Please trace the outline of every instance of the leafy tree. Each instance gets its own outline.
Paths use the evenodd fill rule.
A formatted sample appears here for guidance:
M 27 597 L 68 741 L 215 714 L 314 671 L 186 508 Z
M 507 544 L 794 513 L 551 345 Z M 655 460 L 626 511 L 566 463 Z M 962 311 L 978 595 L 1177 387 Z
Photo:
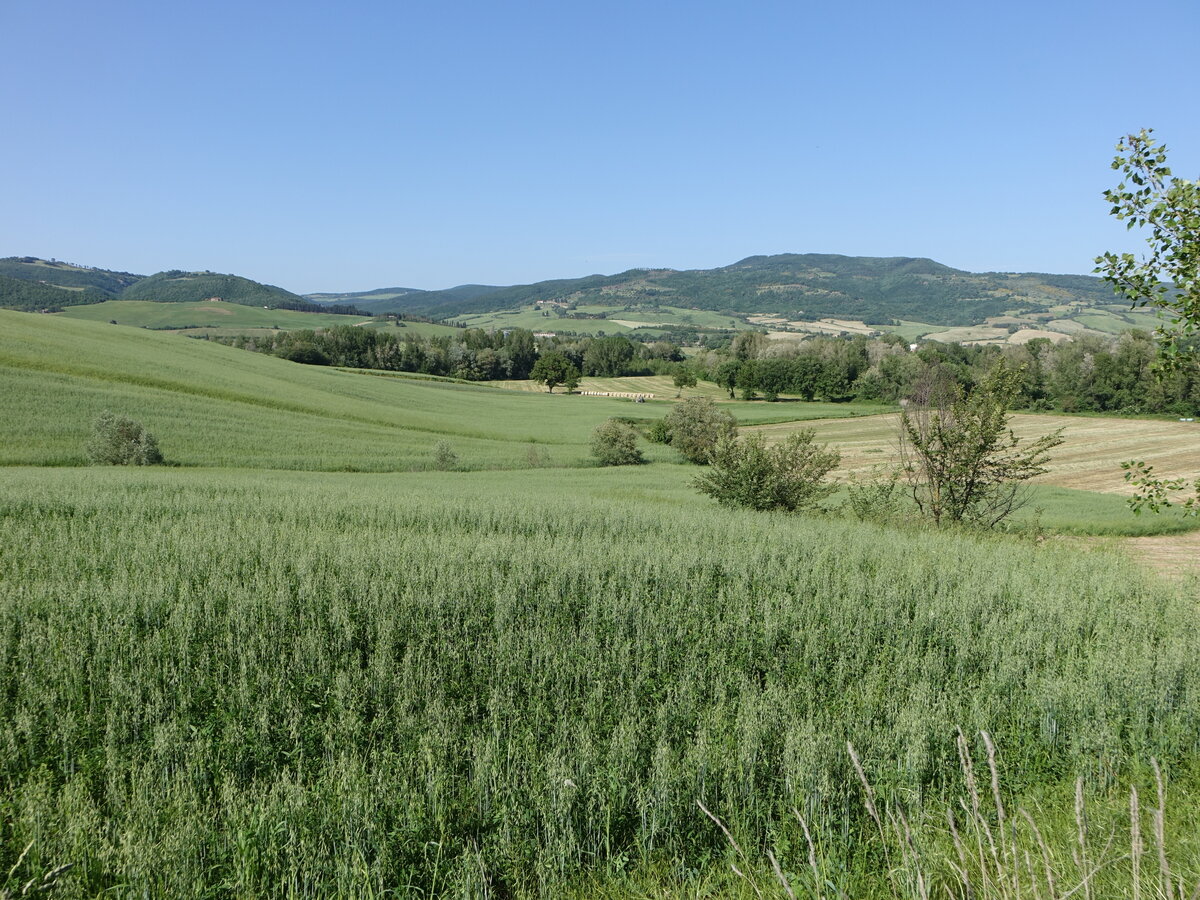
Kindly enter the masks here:
M 680 368 L 675 373 L 673 377 L 673 382 L 677 389 L 677 397 L 681 396 L 682 389 L 687 388 L 694 388 L 697 384 L 697 378 L 694 372 L 686 368 Z
M 164 462 L 156 440 L 141 424 L 127 417 L 105 411 L 99 416 L 94 425 L 92 436 L 87 446 L 87 457 L 92 465 L 156 465 Z
M 816 443 L 814 429 L 804 429 L 790 435 L 782 442 L 768 447 L 761 433 L 742 440 L 729 433 L 719 441 L 711 456 L 709 470 L 694 481 L 696 488 L 726 506 L 741 506 L 759 510 L 779 509 L 794 511 L 812 506 L 835 490 L 824 479 L 841 461 L 838 453 Z
M 623 336 L 617 335 L 595 339 L 591 342 L 584 354 L 584 370 L 589 376 L 614 377 L 625 374 L 627 364 L 633 359 L 636 349 L 632 341 Z
M 1045 472 L 1050 450 L 1062 443 L 1061 428 L 1024 446 L 1008 427 L 1008 409 L 1020 386 L 1020 373 L 1002 364 L 997 365 L 968 396 L 959 385 L 946 375 L 925 379 L 914 402 L 900 413 L 900 445 L 902 468 L 919 511 L 935 523 L 965 522 L 994 528 L 1028 500 L 1020 488 L 1031 478 Z
M 1123 173 L 1118 186 L 1105 192 L 1112 214 L 1131 228 L 1149 228 L 1147 257 L 1139 261 L 1133 254 L 1107 252 L 1096 258 L 1097 272 L 1134 305 L 1152 305 L 1173 317 L 1174 322 L 1159 327 L 1161 357 L 1169 369 L 1196 365 L 1195 338 L 1200 327 L 1200 182 L 1174 176 L 1167 164 L 1167 148 L 1157 143 L 1147 128 L 1137 133 L 1125 136 L 1118 144 L 1112 168 Z M 1136 513 L 1146 508 L 1156 512 L 1174 505 L 1171 497 L 1190 488 L 1193 494 L 1182 503 L 1186 514 L 1200 515 L 1200 479 L 1190 484 L 1184 479 L 1161 479 L 1142 459 L 1122 463 L 1126 479 L 1138 489 L 1130 504 Z
M 729 399 L 735 399 L 735 391 L 738 385 L 741 362 L 735 359 L 723 361 L 717 368 L 715 378 L 717 384 L 729 392 Z
M 691 398 L 679 404 L 663 419 L 667 438 L 665 442 L 677 450 L 689 461 L 698 464 L 705 464 L 720 440 L 736 431 L 736 418 L 727 411 L 721 409 L 709 398 Z
M 1150 228 L 1147 240 L 1150 255 L 1140 261 L 1131 253 L 1105 253 L 1096 258 L 1096 272 L 1136 306 L 1152 305 L 1177 318 L 1175 325 L 1160 328 L 1164 356 L 1171 360 L 1186 352 L 1184 343 L 1200 330 L 1200 182 L 1175 177 L 1167 165 L 1167 149 L 1151 138 L 1152 129 L 1125 136 L 1117 145 L 1118 153 L 1111 166 L 1122 173 L 1122 180 L 1115 189 L 1105 190 L 1104 198 L 1112 204 L 1111 214 L 1131 228 Z
M 639 464 L 644 461 L 641 451 L 637 444 L 638 436 L 634 428 L 627 423 L 614 419 L 608 419 L 593 431 L 591 441 L 592 454 L 598 459 L 601 465 L 608 466 Z
M 530 373 L 532 379 L 547 386 L 548 391 L 552 393 L 555 386 L 567 382 L 569 378 L 574 378 L 574 384 L 578 384 L 579 370 L 560 351 L 552 351 L 539 356 Z

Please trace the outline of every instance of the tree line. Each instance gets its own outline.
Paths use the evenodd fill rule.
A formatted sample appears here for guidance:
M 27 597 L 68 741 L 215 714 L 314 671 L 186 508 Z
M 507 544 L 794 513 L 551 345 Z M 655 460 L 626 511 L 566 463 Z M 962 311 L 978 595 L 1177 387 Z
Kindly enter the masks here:
M 931 371 L 936 371 L 969 393 L 1001 361 L 1020 375 L 1012 402 L 1015 406 L 1046 411 L 1194 414 L 1200 409 L 1200 366 L 1182 366 L 1167 372 L 1158 371 L 1158 346 L 1148 332 L 1133 329 L 1118 337 L 1082 336 L 1056 344 L 1042 337 L 1024 344 L 971 346 L 928 342 L 913 350 L 900 336 L 810 339 L 798 345 L 774 344 L 760 335 L 739 335 L 728 354 L 704 356 L 708 368 L 700 375 L 747 399 L 776 399 L 782 394 L 831 401 L 855 400 L 893 402 L 909 397 Z
M 640 344 L 622 336 L 549 339 L 537 339 L 532 332 L 521 328 L 491 332 L 476 328 L 461 329 L 458 334 L 426 336 L 394 329 L 375 329 L 341 325 L 319 330 L 280 331 L 266 336 L 210 337 L 216 341 L 249 350 L 270 353 L 299 363 L 408 372 L 478 381 L 529 378 L 540 355 L 557 351 L 584 376 L 606 377 L 671 373 L 685 358 L 678 345 L 662 342 Z
M 211 339 L 303 363 L 419 373 L 477 381 L 530 378 L 539 356 L 557 353 L 584 378 L 686 373 L 722 386 L 732 398 L 773 401 L 785 395 L 806 400 L 895 402 L 912 395 L 917 385 L 933 370 L 968 393 L 1001 361 L 1020 375 L 1014 406 L 1045 411 L 1196 415 L 1200 408 L 1200 367 L 1183 365 L 1166 372 L 1157 371 L 1158 348 L 1151 334 L 1135 329 L 1116 337 L 1083 336 L 1058 343 L 1040 337 L 1021 345 L 967 345 L 927 342 L 914 349 L 900 336 L 811 337 L 801 342 L 775 341 L 758 332 L 739 332 L 725 348 L 703 349 L 688 358 L 677 344 L 667 341 L 638 342 L 625 336 L 535 338 L 531 331 L 519 328 L 492 332 L 470 327 L 451 335 L 425 336 L 399 330 L 337 326 L 320 330 L 281 331 L 271 335 Z

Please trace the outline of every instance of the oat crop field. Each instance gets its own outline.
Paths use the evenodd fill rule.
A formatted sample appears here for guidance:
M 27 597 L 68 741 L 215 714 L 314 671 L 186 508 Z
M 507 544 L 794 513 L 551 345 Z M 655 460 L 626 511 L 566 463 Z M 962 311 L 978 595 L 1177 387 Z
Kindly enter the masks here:
M 328 370 L 156 332 L 0 311 L 0 896 L 46 887 L 60 897 L 344 898 L 787 897 L 909 898 L 965 895 L 946 811 L 974 810 L 960 833 L 980 839 L 999 811 L 993 796 L 1031 811 L 1041 830 L 1016 825 L 1000 833 L 1007 859 L 1033 858 L 1074 896 L 1156 896 L 1160 869 L 1110 849 L 1130 846 L 1130 786 L 1146 799 L 1134 808 L 1189 891 L 1200 878 L 1200 668 L 1197 581 L 1168 582 L 1104 547 L 864 523 L 834 512 L 788 515 L 724 509 L 691 488 L 696 472 L 667 447 L 645 444 L 648 465 L 598 468 L 587 451 L 591 429 L 612 415 L 644 427 L 673 407 Z M 153 428 L 172 467 L 83 466 L 88 427 L 103 408 L 131 415 Z M 887 416 L 830 420 L 831 409 L 802 403 L 734 404 L 746 421 L 817 414 L 823 437 L 843 436 L 851 465 L 883 455 Z M 963 758 L 986 773 L 990 754 L 981 731 L 1001 749 L 994 791 L 964 779 Z M 1102 495 L 1042 484 L 1048 507 Z M 903 815 L 909 834 L 875 827 L 875 809 Z M 451 471 L 431 471 L 439 439 L 459 455 Z M 1091 831 L 1075 833 L 1076 783 Z M 1160 798 L 1151 759 L 1166 773 Z M 1034 897 L 1023 869 L 1012 881 Z

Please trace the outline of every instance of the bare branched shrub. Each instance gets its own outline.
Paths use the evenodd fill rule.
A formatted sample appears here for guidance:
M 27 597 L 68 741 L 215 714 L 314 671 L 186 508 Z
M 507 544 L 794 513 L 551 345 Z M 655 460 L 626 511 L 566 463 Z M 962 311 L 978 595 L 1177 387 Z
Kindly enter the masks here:
M 957 384 L 936 370 L 918 386 L 918 391 L 901 414 L 899 440 L 901 467 L 919 512 L 937 524 L 962 522 L 989 528 L 995 527 L 1028 502 L 1028 493 L 1022 490 L 1028 480 L 1045 472 L 1050 450 L 1064 442 L 1059 429 L 1024 445 L 1008 426 L 1008 410 L 1019 388 L 1019 373 L 1000 363 L 970 394 L 965 396 Z

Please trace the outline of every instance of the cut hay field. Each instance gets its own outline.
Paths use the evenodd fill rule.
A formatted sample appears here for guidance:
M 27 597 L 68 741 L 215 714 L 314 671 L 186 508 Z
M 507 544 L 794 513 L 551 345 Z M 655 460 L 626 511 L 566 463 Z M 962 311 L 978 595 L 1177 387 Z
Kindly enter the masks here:
M 1200 423 L 1139 419 L 1028 414 L 1013 414 L 1011 421 L 1014 433 L 1027 440 L 1062 427 L 1065 443 L 1053 451 L 1050 471 L 1034 482 L 1078 490 L 1127 495 L 1133 491 L 1124 481 L 1119 462 L 1130 459 L 1144 459 L 1166 477 L 1200 478 Z M 832 420 L 804 424 L 817 430 L 819 437 L 837 447 L 843 456 L 841 476 L 863 475 L 879 465 L 895 466 L 898 414 L 889 414 L 864 419 Z M 768 440 L 781 438 L 796 427 L 785 423 L 761 426 Z
M 674 386 L 672 375 L 605 378 L 591 377 L 581 379 L 579 391 L 613 392 L 653 396 L 645 405 L 643 415 L 665 415 L 670 405 L 686 399 L 703 398 L 714 400 L 745 424 L 794 422 L 815 419 L 872 416 L 895 409 L 894 405 L 869 402 L 842 403 L 806 402 L 781 394 L 780 402 L 771 403 L 728 400 L 728 392 L 712 382 L 699 381 L 696 387 L 679 390 Z M 533 393 L 547 393 L 545 386 L 530 380 L 489 381 L 492 386 L 506 390 Z M 580 399 L 590 402 L 601 398 L 581 395 Z
M 610 378 L 588 377 L 581 379 L 579 391 L 602 391 L 653 395 L 654 400 L 674 400 L 679 389 L 674 386 L 671 375 L 655 376 L 635 376 Z M 699 381 L 695 388 L 687 388 L 682 391 L 683 398 L 705 397 L 718 401 L 726 401 L 729 393 L 712 382 Z M 546 393 L 546 386 L 531 380 L 501 380 L 490 383 L 494 386 L 508 390 L 541 393 Z

